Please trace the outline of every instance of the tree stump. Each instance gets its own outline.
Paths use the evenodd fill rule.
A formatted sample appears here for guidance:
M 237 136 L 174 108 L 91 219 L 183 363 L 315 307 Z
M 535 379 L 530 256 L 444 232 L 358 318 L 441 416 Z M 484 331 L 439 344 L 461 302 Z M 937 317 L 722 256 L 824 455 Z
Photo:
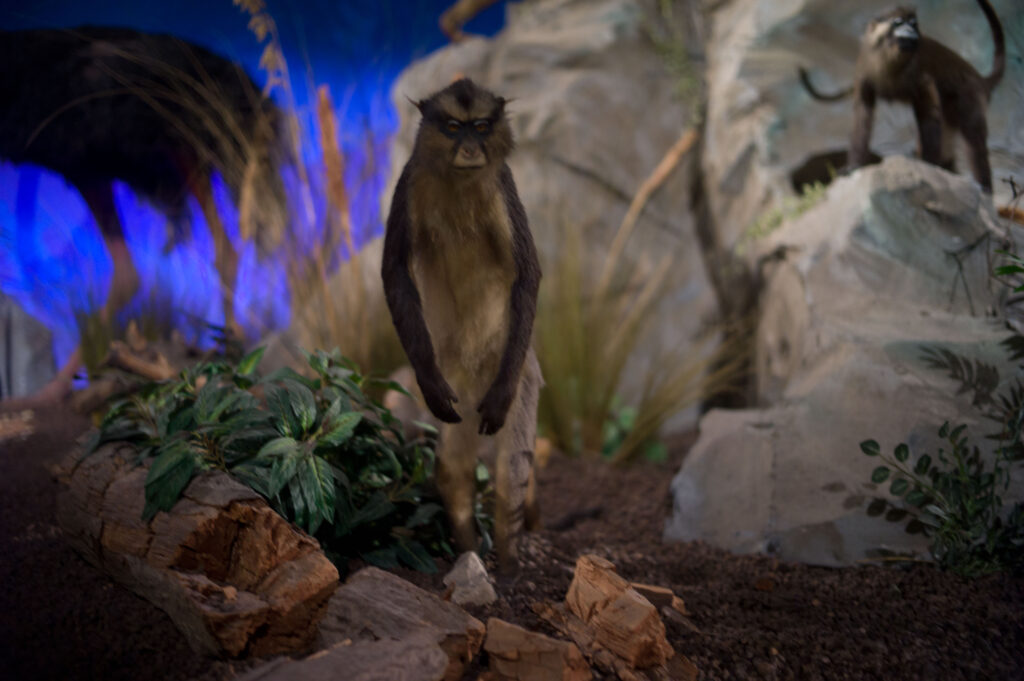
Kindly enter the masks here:
M 263 656 L 302 650 L 314 643 L 319 622 L 338 583 L 338 572 L 313 539 L 278 515 L 258 494 L 222 472 L 206 472 L 193 479 L 170 512 L 160 512 L 148 523 L 142 520 L 147 466 L 133 466 L 136 453 L 132 446 L 110 444 L 70 464 L 66 490 L 59 495 L 57 517 L 70 544 L 90 562 L 122 584 L 166 611 L 194 648 L 219 656 Z

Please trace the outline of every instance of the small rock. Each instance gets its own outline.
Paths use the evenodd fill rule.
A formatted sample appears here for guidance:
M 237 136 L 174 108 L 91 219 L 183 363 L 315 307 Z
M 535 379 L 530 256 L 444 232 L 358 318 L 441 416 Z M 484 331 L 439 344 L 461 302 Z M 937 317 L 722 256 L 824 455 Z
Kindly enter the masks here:
M 475 552 L 469 551 L 462 554 L 447 575 L 443 578 L 443 583 L 451 589 L 451 601 L 462 606 L 470 605 L 483 606 L 493 603 L 497 598 L 493 584 L 482 561 Z

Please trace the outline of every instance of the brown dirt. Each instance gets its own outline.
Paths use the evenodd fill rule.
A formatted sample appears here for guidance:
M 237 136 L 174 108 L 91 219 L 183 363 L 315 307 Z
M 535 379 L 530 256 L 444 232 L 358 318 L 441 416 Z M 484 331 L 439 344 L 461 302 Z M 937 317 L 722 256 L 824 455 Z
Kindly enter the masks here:
M 527 538 L 523 570 L 516 582 L 502 584 L 500 602 L 473 614 L 499 617 L 553 634 L 530 610 L 531 602 L 564 598 L 576 557 L 589 551 L 611 559 L 625 578 L 670 587 L 685 600 L 691 623 L 667 621 L 669 641 L 701 669 L 701 679 L 944 679 L 1024 679 L 1024 580 L 997 575 L 969 582 L 926 565 L 861 567 L 837 570 L 782 563 L 766 556 L 734 556 L 700 543 L 663 545 L 659 537 L 669 505 L 668 485 L 686 446 L 681 442 L 671 463 L 615 469 L 598 462 L 554 458 L 539 478 L 545 519 L 550 525 L 581 509 L 601 507 L 601 513 L 562 530 L 546 529 Z M 113 583 L 70 551 L 53 520 L 56 485 L 47 468 L 66 454 L 88 423 L 63 411 L 36 414 L 33 434 L 0 439 L 0 660 L 3 678 L 21 681 L 38 679 L 163 681 L 231 679 L 250 664 L 209 660 L 191 651 L 164 613 Z M 441 591 L 440 577 L 402 572 L 422 586 Z

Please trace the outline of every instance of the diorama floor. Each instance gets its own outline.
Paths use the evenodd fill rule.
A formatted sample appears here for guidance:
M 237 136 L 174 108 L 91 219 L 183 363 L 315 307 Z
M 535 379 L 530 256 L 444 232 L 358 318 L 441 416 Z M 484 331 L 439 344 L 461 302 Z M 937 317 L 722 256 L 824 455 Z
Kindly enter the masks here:
M 501 585 L 499 602 L 473 613 L 482 619 L 495 616 L 553 634 L 530 608 L 534 600 L 562 600 L 569 585 L 575 560 L 581 553 L 597 553 L 611 560 L 626 579 L 672 588 L 685 601 L 690 620 L 666 620 L 669 642 L 698 666 L 704 679 L 944 679 L 1024 679 L 1024 580 L 997 575 L 968 582 L 924 564 L 829 569 L 782 563 L 765 556 L 734 556 L 700 543 L 664 545 L 659 538 L 670 504 L 668 486 L 689 442 L 678 442 L 670 463 L 618 469 L 596 462 L 554 457 L 538 478 L 545 522 L 569 528 L 542 530 L 526 539 L 523 571 L 515 582 Z M 211 660 L 192 652 L 164 613 L 114 583 L 75 554 L 63 540 L 54 520 L 57 489 L 50 471 L 88 427 L 88 421 L 63 409 L 36 414 L 34 434 L 0 441 L 0 678 L 16 681 L 44 680 L 160 681 L 233 679 L 254 663 Z M 440 575 L 401 574 L 426 588 L 442 591 Z M 571 524 L 558 522 L 583 509 L 600 510 Z M 475 680 L 480 670 L 474 669 L 466 677 Z

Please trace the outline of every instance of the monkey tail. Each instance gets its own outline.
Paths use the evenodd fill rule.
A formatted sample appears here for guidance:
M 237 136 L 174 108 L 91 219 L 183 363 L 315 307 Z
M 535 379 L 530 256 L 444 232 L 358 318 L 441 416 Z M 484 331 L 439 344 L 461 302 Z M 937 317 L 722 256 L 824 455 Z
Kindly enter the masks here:
M 815 99 L 828 102 L 837 101 L 849 96 L 853 91 L 853 86 L 844 89 L 832 94 L 826 94 L 819 92 L 811 82 L 808 72 L 802 67 L 798 67 L 799 75 L 802 84 L 809 94 Z
M 986 94 L 990 94 L 1000 81 L 1005 71 L 1005 38 L 1001 24 L 989 0 L 978 0 L 979 4 L 987 19 L 993 34 L 994 50 L 992 72 L 984 79 L 987 89 Z

